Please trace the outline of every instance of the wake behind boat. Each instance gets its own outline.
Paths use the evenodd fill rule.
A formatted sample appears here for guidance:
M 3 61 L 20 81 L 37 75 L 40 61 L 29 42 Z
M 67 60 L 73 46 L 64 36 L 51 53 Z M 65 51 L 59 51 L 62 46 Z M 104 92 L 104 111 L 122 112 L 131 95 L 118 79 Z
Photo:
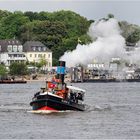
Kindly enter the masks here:
M 56 111 L 71 110 L 84 111 L 85 109 L 85 104 L 83 103 L 84 99 L 85 90 L 82 89 L 77 87 L 72 86 L 68 86 L 65 82 L 64 84 L 65 67 L 65 63 L 64 61 L 60 61 L 60 66 L 57 67 L 57 75 L 52 81 L 48 81 L 46 82 L 46 86 L 45 88 L 41 88 L 41 91 L 37 92 L 34 96 L 30 104 L 32 106 L 33 110 L 33 111 L 40 110 L 45 110 Z

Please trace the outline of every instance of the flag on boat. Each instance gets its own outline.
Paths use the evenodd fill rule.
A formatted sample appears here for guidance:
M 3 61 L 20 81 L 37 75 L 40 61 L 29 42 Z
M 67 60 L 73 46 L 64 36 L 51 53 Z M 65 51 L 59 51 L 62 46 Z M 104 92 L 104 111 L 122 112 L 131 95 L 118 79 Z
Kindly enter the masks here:
M 56 84 L 54 83 L 49 82 L 48 84 L 48 88 L 55 88 L 56 86 Z

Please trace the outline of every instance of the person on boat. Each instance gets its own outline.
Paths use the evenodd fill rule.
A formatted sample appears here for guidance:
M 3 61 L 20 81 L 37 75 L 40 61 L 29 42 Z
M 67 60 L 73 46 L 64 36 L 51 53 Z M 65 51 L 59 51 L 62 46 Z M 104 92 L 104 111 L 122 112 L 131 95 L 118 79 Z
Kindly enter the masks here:
M 41 87 L 40 93 L 44 93 L 45 92 L 45 88 L 43 87 Z
M 60 91 L 61 93 L 62 98 L 63 96 L 63 100 L 68 100 L 68 88 L 65 88 Z
M 83 100 L 83 94 L 79 92 L 77 95 L 77 99 L 81 100 L 82 102 Z
M 68 100 L 68 94 L 69 90 L 66 86 L 64 94 L 64 100 Z
M 75 102 L 75 98 L 76 98 L 75 94 L 71 89 L 70 92 L 70 100 L 69 98 L 70 102 Z
M 64 99 L 62 100 L 66 100 L 68 96 L 68 87 L 67 89 L 66 84 L 58 83 L 57 84 L 57 85 L 55 89 L 54 90 L 56 91 L 56 95 L 60 96 Z

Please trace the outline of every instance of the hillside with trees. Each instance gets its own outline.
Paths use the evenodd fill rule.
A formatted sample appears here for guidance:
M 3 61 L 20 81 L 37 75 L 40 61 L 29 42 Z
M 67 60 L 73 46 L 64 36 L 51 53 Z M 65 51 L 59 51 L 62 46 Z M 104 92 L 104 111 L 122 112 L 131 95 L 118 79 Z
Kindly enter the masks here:
M 91 39 L 87 34 L 90 24 L 95 21 L 93 20 L 89 20 L 72 11 L 63 11 L 65 10 L 49 13 L 51 12 L 35 12 L 29 11 L 24 13 L 20 11 L 13 12 L 5 11 L 0 10 L 0 39 L 12 39 L 14 38 L 19 40 L 23 43 L 34 40 L 35 41 L 40 41 L 45 44 L 48 48 L 52 50 L 53 54 L 53 65 L 57 65 L 57 64 L 59 57 L 63 55 L 65 51 L 69 50 L 73 50 L 77 46 L 78 40 L 79 38 L 82 44 L 87 44 L 91 42 Z M 125 38 L 127 42 L 134 43 L 140 40 L 140 28 L 138 25 L 134 25 L 130 24 L 125 21 L 120 21 L 119 24 L 122 30 L 122 34 Z M 112 18 L 115 16 L 109 13 L 108 18 Z

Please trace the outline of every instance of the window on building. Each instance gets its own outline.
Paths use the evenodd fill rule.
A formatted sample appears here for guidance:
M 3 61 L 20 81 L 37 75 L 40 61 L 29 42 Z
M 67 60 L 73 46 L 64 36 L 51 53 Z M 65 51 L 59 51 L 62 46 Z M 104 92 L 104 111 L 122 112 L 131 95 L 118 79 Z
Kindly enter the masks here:
M 43 51 L 46 51 L 46 47 L 43 47 Z
M 14 55 L 12 54 L 10 54 L 9 57 L 14 58 Z
M 23 51 L 23 46 L 21 45 L 18 46 L 18 51 L 21 52 Z
M 42 54 L 38 54 L 38 57 L 42 57 Z
M 38 47 L 38 51 L 41 51 L 41 47 Z
M 30 54 L 30 57 L 32 57 L 32 54 Z
M 10 52 L 12 52 L 12 45 L 8 45 L 7 47 L 7 51 Z
M 48 58 L 50 58 L 50 54 L 48 54 Z
M 17 45 L 13 45 L 13 51 L 16 52 L 17 52 Z
M 35 54 L 34 56 L 36 59 L 37 55 L 37 54 Z
M 33 51 L 36 51 L 36 47 L 34 45 L 32 48 Z
M 44 59 L 46 56 L 46 54 L 44 54 Z
M 18 57 L 18 54 L 14 54 L 14 57 Z

